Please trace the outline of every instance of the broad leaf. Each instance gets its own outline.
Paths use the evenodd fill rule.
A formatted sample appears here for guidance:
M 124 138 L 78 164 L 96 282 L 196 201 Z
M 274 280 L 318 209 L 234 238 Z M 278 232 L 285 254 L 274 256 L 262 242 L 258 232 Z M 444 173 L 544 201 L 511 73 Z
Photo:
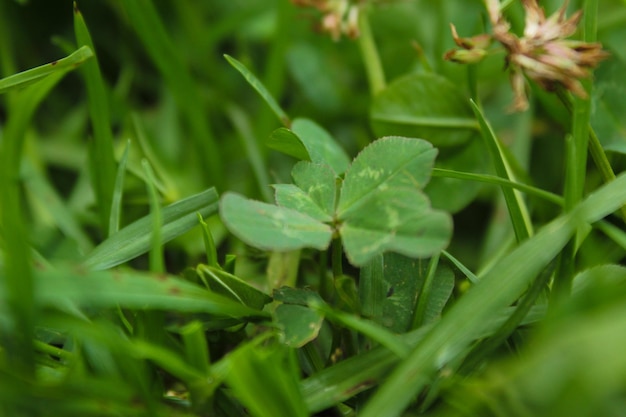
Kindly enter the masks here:
M 446 213 L 432 210 L 426 196 L 417 189 L 406 187 L 395 187 L 372 193 L 369 197 L 362 199 L 363 203 L 358 210 L 352 210 L 339 228 L 346 254 L 351 263 L 358 266 L 364 265 L 376 255 L 386 251 L 391 251 L 414 257 L 428 257 L 442 250 L 447 246 L 452 230 L 452 222 L 450 216 Z
M 323 302 L 318 292 L 308 289 L 294 288 L 286 286 L 274 290 L 273 295 L 274 300 L 287 304 L 291 304 L 304 306 L 308 306 L 311 301 Z
M 322 221 L 327 222 L 331 221 L 333 216 L 334 210 L 336 189 L 335 184 L 335 176 L 331 169 L 326 165 L 318 164 L 302 161 L 295 165 L 292 171 L 292 176 L 296 185 L 286 184 L 275 185 L 277 204 L 293 209 Z
M 399 137 L 388 137 L 377 140 L 364 149 L 355 159 L 345 176 L 337 209 L 339 218 L 344 220 L 350 211 L 356 210 L 363 206 L 375 191 L 381 191 L 393 187 L 401 187 L 417 189 L 422 189 L 429 180 L 437 150 L 433 148 L 431 144 L 423 140 Z
M 272 205 L 256 201 L 249 200 L 235 193 L 225 193 L 222 198 L 220 204 L 220 214 L 222 219 L 231 232 L 247 244 L 266 250 L 286 251 L 308 247 L 322 250 L 327 248 L 330 243 L 332 232 L 331 228 L 315 219 L 292 209 Z
M 310 120 L 299 118 L 294 120 L 291 126 L 291 130 L 298 136 L 310 155 L 311 161 L 328 165 L 334 170 L 336 174 L 341 174 L 347 169 L 350 163 L 350 159 L 346 153 L 325 129 Z
M 342 221 L 340 232 L 348 259 L 356 266 L 364 265 L 376 255 L 386 251 L 393 251 L 414 257 L 427 257 L 444 248 L 448 243 L 451 232 L 451 220 L 448 215 L 442 212 L 433 211 L 427 198 L 420 189 L 428 182 L 437 151 L 428 142 L 418 139 L 395 137 L 381 138 L 367 147 L 357 156 L 345 177 L 338 206 L 338 218 Z
M 279 327 L 283 329 L 284 343 L 288 346 L 295 348 L 300 348 L 317 337 L 322 326 L 324 318 L 321 313 L 308 307 L 294 304 L 283 304 L 278 306 L 275 312 L 276 321 Z
M 386 253 L 383 257 L 382 267 L 383 269 L 382 284 L 385 290 L 384 298 L 381 301 L 382 306 L 381 319 L 385 325 L 393 331 L 400 333 L 408 331 L 410 329 L 413 318 L 413 313 L 420 288 L 422 287 L 427 270 L 428 262 L 422 260 L 414 259 L 395 253 Z
M 293 184 L 276 184 L 271 186 L 275 189 L 275 198 L 276 202 L 279 206 L 291 209 L 311 217 L 322 222 L 328 222 L 332 220 L 332 216 L 323 211 L 312 199 L 311 196 L 306 193 L 300 188 Z
M 384 90 L 375 97 L 371 107 L 370 115 L 372 127 L 377 136 L 396 135 L 425 138 L 438 147 L 456 146 L 472 140 L 476 135 L 478 127 L 465 97 L 459 92 L 459 88 L 442 76 L 431 73 L 426 74 L 413 74 L 394 81 Z

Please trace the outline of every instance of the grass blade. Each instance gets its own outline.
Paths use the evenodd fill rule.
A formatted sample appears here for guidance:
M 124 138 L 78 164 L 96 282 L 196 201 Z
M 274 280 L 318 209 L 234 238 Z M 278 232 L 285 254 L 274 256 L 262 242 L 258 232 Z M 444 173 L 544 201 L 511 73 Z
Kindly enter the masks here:
M 512 181 L 496 176 L 485 174 L 479 174 L 439 168 L 433 168 L 432 177 L 436 177 L 453 178 L 479 182 L 490 184 L 497 185 L 514 189 L 524 192 L 529 195 L 532 195 L 561 206 L 564 205 L 563 198 L 558 195 L 523 183 Z
M 34 200 L 36 200 L 46 213 L 54 219 L 58 228 L 69 238 L 75 242 L 80 254 L 85 254 L 93 249 L 93 244 L 88 235 L 84 232 L 76 218 L 73 214 L 45 175 L 34 167 L 33 163 L 29 160 L 24 160 L 22 171 L 25 186 Z
M 113 192 L 109 223 L 108 236 L 112 235 L 118 231 L 120 226 L 120 221 L 122 206 L 122 201 L 124 185 L 124 181 L 130 146 L 130 140 L 129 140 L 119 163 Z
M 498 176 L 506 180 L 511 180 L 512 176 L 508 163 L 501 148 L 499 141 L 482 112 L 475 102 L 471 101 L 471 105 L 480 126 L 482 135 Z M 506 203 L 513 228 L 518 242 L 522 242 L 532 235 L 532 225 L 529 217 L 528 210 L 520 194 L 512 189 L 502 187 L 502 190 Z
M 0 95 L 14 89 L 25 87 L 42 79 L 54 73 L 61 72 L 75 68 L 93 56 L 92 50 L 87 46 L 83 46 L 66 57 L 38 67 L 34 68 L 0 79 Z
M 150 253 L 150 270 L 153 272 L 164 272 L 164 263 L 163 254 L 161 250 L 162 240 L 161 232 L 162 224 L 162 217 L 158 194 L 155 185 L 156 179 L 148 161 L 144 159 L 142 161 L 142 165 L 147 179 L 146 183 L 150 202 L 150 216 L 152 219 L 151 238 Z
M 140 38 L 148 53 L 169 86 L 180 109 L 182 116 L 186 119 L 201 167 L 206 170 L 209 180 L 218 185 L 223 177 L 221 166 L 220 153 L 209 125 L 209 120 L 206 116 L 206 110 L 202 103 L 197 86 L 181 57 L 177 48 L 171 40 L 155 7 L 151 0 L 130 0 L 122 2 L 123 7 L 127 13 L 131 24 Z
M 34 326 L 34 284 L 32 278 L 30 262 L 31 255 L 27 239 L 28 235 L 22 207 L 20 185 L 18 181 L 25 134 L 32 117 L 41 102 L 62 78 L 67 71 L 56 71 L 45 79 L 22 92 L 13 102 L 0 146 L 0 220 L 5 244 L 4 253 L 4 272 L 6 277 L 0 285 L 6 292 L 5 302 L 8 308 L 10 325 L 12 326 L 11 336 L 1 336 L 0 341 L 6 352 L 7 363 L 10 363 L 16 374 L 28 376 L 34 372 L 34 357 L 32 345 Z
M 87 90 L 91 122 L 93 130 L 93 142 L 90 148 L 91 172 L 91 178 L 93 183 L 100 219 L 101 231 L 108 231 L 112 201 L 115 185 L 115 179 L 116 165 L 114 153 L 113 136 L 111 129 L 108 100 L 105 86 L 96 55 L 92 60 L 84 65 L 81 71 L 84 77 Z M 95 54 L 95 49 L 89 32 L 85 22 L 75 2 L 74 3 L 74 27 L 76 39 L 79 45 L 87 45 Z
M 124 228 L 103 242 L 90 253 L 83 262 L 85 266 L 97 270 L 111 268 L 136 257 L 150 250 L 152 223 L 152 216 L 145 216 Z M 165 243 L 184 233 L 193 227 L 197 225 L 197 212 L 206 217 L 216 213 L 218 208 L 218 195 L 213 187 L 205 191 L 172 204 L 164 208 L 162 212 L 162 242 Z
M 281 123 L 286 127 L 290 127 L 291 122 L 288 116 L 271 94 L 259 79 L 242 63 L 229 55 L 225 54 L 224 57 L 246 80 L 259 94 L 261 97 L 268 105 L 278 118 Z

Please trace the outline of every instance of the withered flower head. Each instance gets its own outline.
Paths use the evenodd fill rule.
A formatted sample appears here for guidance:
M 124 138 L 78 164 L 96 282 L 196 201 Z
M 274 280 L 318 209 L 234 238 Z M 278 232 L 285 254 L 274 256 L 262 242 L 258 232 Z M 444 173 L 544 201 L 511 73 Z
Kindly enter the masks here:
M 491 43 L 492 37 L 486 33 L 469 38 L 463 38 L 459 37 L 456 28 L 453 24 L 450 24 L 454 41 L 461 49 L 455 49 L 445 52 L 444 59 L 459 63 L 476 63 L 482 60 L 487 54 L 486 50 Z
M 587 93 L 578 79 L 590 77 L 590 72 L 600 61 L 608 56 L 599 43 L 590 43 L 566 39 L 574 34 L 582 15 L 581 10 L 566 18 L 567 1 L 550 17 L 546 18 L 544 11 L 535 0 L 521 0 L 526 14 L 524 33 L 521 38 L 510 32 L 510 23 L 502 16 L 499 0 L 485 0 L 486 5 L 493 30 L 492 38 L 502 44 L 507 52 L 506 61 L 511 71 L 511 83 L 515 97 L 512 109 L 518 111 L 527 109 L 528 105 L 525 89 L 524 75 L 535 81 L 543 88 L 549 91 L 553 90 L 558 86 L 562 86 L 577 96 L 587 98 Z M 459 43 L 458 36 L 453 27 L 453 35 L 456 43 L 467 51 L 482 50 L 478 47 Z M 454 53 L 451 51 L 446 54 L 446 58 L 458 62 Z
M 335 41 L 339 40 L 342 34 L 352 39 L 356 38 L 360 35 L 358 24 L 359 8 L 357 4 L 352 4 L 351 0 L 291 0 L 295 5 L 303 7 L 314 7 L 322 13 L 321 23 L 319 27 L 324 33 L 329 33 Z

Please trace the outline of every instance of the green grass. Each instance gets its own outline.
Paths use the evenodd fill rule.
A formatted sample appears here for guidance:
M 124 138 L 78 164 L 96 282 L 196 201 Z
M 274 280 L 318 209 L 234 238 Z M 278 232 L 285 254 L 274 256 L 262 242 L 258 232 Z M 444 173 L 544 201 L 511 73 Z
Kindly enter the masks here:
M 365 416 L 622 416 L 626 407 L 626 227 L 626 124 L 617 116 L 625 106 L 626 45 L 622 42 L 626 4 L 617 0 L 575 0 L 569 10 L 585 10 L 576 39 L 601 42 L 611 55 L 583 85 L 590 99 L 573 96 L 563 89 L 548 93 L 528 79 L 529 111 L 517 115 L 505 111 L 512 96 L 501 50 L 469 69 L 441 58 L 454 45 L 448 24 L 453 22 L 462 38 L 490 29 L 482 1 L 442 0 L 434 8 L 428 1 L 364 1 L 358 24 L 361 38 L 335 41 L 319 31 L 321 12 L 282 0 L 218 0 L 202 3 L 113 0 L 70 4 L 0 0 L 0 416 Z M 505 15 L 521 35 L 525 18 L 520 1 L 506 1 Z M 549 15 L 562 3 L 547 0 L 542 3 Z

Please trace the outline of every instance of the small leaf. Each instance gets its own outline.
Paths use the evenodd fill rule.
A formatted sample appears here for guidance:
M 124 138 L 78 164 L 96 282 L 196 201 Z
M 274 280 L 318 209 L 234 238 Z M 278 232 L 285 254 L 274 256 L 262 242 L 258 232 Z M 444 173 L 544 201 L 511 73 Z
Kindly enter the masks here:
M 308 150 L 298 136 L 290 130 L 284 127 L 282 127 L 273 131 L 265 144 L 270 148 L 291 156 L 300 160 L 311 160 Z
M 459 91 L 458 87 L 440 75 L 429 73 L 427 74 L 414 74 L 402 78 L 392 83 L 384 90 L 375 97 L 371 107 L 370 116 L 372 127 L 377 136 L 396 135 L 425 138 L 438 147 L 447 147 L 460 145 L 473 139 L 477 132 L 478 126 L 467 103 L 466 99 Z
M 308 215 L 324 222 L 328 222 L 332 220 L 334 211 L 336 190 L 335 181 L 336 177 L 330 168 L 325 165 L 301 161 L 295 165 L 292 171 L 292 176 L 296 185 L 285 184 L 275 185 L 277 203 L 283 207 L 287 207 Z
M 429 180 L 437 150 L 433 148 L 431 144 L 424 140 L 398 137 L 387 137 L 375 141 L 357 155 L 345 177 L 337 210 L 339 218 L 343 219 L 348 215 L 348 211 L 358 209 L 377 190 L 383 190 L 393 187 L 403 187 L 417 189 L 422 189 Z
M 312 199 L 310 195 L 306 194 L 302 189 L 292 184 L 276 184 L 271 186 L 275 189 L 275 199 L 277 204 L 282 207 L 291 209 L 311 217 L 322 222 L 328 222 L 332 220 L 332 216 L 323 211 Z
M 344 150 L 338 144 L 327 131 L 313 121 L 306 119 L 298 118 L 293 121 L 291 128 L 294 134 L 298 136 L 310 155 L 311 161 L 328 165 L 334 170 L 336 174 L 341 174 L 347 169 L 350 163 L 350 159 Z
M 376 255 L 387 251 L 391 251 L 414 257 L 428 257 L 442 250 L 447 246 L 452 230 L 452 224 L 450 216 L 446 213 L 432 210 L 426 197 L 418 190 L 406 187 L 394 187 L 371 194 L 369 198 L 365 198 L 362 204 L 358 210 L 352 210 L 341 226 L 340 231 L 346 254 L 351 263 L 357 266 L 364 265 Z
M 333 233 L 330 227 L 311 217 L 291 209 L 272 205 L 247 199 L 235 193 L 225 193 L 222 198 L 220 204 L 220 214 L 222 219 L 231 232 L 243 241 L 248 244 L 261 249 L 283 251 L 298 249 L 308 247 L 322 250 L 328 248 Z
M 284 338 L 284 343 L 288 346 L 295 348 L 299 348 L 318 337 L 324 318 L 322 314 L 305 306 L 293 304 L 283 304 L 278 306 L 275 312 L 276 321 L 279 327 L 283 328 Z

